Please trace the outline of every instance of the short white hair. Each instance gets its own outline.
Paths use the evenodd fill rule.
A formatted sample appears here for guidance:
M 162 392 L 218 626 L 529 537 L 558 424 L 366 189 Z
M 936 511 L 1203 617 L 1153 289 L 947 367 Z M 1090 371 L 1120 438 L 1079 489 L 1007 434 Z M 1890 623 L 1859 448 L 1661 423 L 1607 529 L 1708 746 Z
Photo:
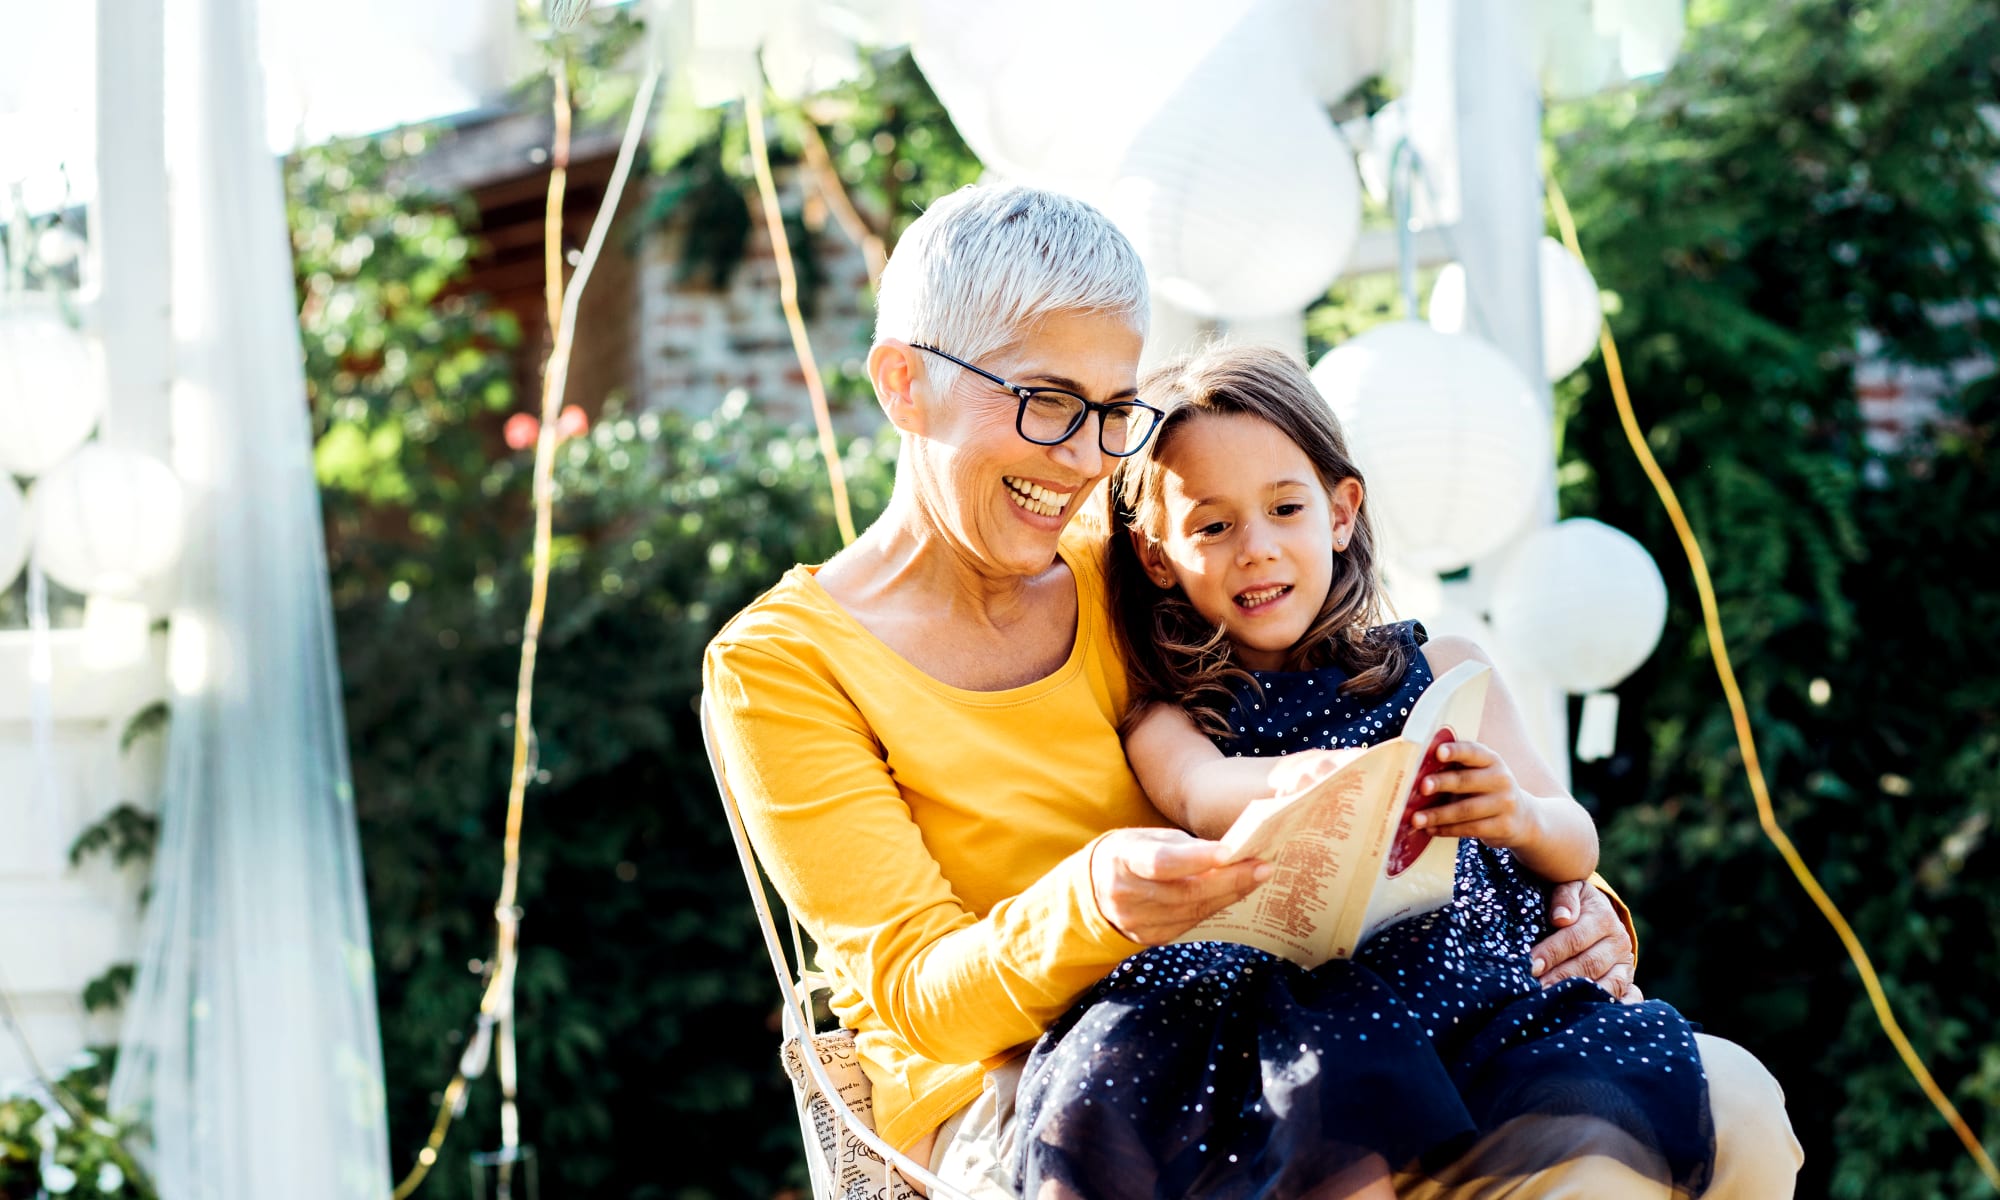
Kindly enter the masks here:
M 1085 312 L 1127 317 L 1143 338 L 1149 323 L 1149 287 L 1144 268 L 1130 241 L 1098 209 L 1069 196 L 1032 187 L 969 185 L 935 201 L 904 233 L 885 267 L 879 284 L 874 343 L 891 338 L 935 348 L 973 363 L 1012 344 L 1035 323 L 1057 313 Z M 927 378 L 940 392 L 950 389 L 960 368 L 927 354 Z

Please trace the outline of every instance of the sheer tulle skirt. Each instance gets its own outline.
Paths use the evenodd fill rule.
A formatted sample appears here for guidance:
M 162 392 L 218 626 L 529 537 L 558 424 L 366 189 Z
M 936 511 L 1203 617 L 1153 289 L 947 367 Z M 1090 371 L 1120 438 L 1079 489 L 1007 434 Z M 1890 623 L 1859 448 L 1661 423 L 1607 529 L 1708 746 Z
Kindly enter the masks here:
M 1577 980 L 1482 1008 L 1455 989 L 1444 1005 L 1468 1014 L 1436 1033 L 1440 1010 L 1407 1000 L 1394 984 L 1399 961 L 1425 939 L 1412 938 L 1371 962 L 1332 962 L 1311 973 L 1256 949 L 1221 942 L 1157 947 L 1130 958 L 1045 1034 L 1030 1055 L 1020 1086 L 1016 1174 L 1025 1197 L 1215 1197 L 1276 1200 L 1303 1196 L 1375 1155 L 1394 1170 L 1447 1178 L 1478 1143 L 1477 1169 L 1483 1177 L 1529 1176 L 1583 1150 L 1622 1158 L 1644 1177 L 1671 1182 L 1676 1194 L 1699 1195 L 1713 1158 L 1707 1099 L 1690 1026 L 1667 1004 L 1617 1005 L 1597 986 Z M 1481 1143 L 1482 1136 L 1505 1126 L 1505 1136 Z

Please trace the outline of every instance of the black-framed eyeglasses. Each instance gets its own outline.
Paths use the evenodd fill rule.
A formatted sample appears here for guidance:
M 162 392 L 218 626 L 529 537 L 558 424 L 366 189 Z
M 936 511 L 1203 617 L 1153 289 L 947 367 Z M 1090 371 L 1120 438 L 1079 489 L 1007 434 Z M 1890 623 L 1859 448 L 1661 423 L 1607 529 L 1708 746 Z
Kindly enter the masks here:
M 1016 426 L 1019 436 L 1032 443 L 1051 446 L 1064 443 L 1084 425 L 1092 411 L 1100 414 L 1099 445 L 1105 455 L 1122 458 L 1137 453 L 1154 433 L 1165 413 L 1139 401 L 1093 402 L 1061 388 L 1020 386 L 934 347 L 919 344 L 914 347 L 942 358 L 986 379 L 1015 395 L 1019 401 Z

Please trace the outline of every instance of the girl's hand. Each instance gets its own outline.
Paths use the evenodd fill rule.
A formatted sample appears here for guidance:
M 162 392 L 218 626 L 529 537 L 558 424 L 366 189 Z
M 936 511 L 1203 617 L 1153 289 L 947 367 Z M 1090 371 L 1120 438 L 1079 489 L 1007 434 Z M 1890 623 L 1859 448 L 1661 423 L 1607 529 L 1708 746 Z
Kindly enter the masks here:
M 1182 830 L 1157 828 L 1115 830 L 1098 841 L 1090 857 L 1093 894 L 1101 913 L 1129 940 L 1152 946 L 1169 943 L 1210 915 L 1248 894 L 1272 874 L 1272 866 L 1255 860 L 1224 863 L 1225 850 L 1219 843 L 1198 839 Z
M 1441 837 L 1476 838 L 1491 846 L 1517 848 L 1535 845 L 1543 833 L 1539 800 L 1522 789 L 1504 761 L 1490 747 L 1474 741 L 1454 741 L 1438 748 L 1439 761 L 1452 764 L 1454 768 L 1439 770 L 1422 781 L 1421 790 L 1424 795 L 1448 794 L 1462 798 L 1434 805 L 1412 815 L 1412 825 Z

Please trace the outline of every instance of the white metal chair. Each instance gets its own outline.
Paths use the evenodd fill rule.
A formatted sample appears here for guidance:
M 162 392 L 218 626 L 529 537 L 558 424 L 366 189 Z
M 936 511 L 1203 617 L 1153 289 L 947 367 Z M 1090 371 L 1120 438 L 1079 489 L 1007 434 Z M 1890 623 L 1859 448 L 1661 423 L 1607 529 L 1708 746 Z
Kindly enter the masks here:
M 788 956 L 754 851 L 750 843 L 719 754 L 706 695 L 700 705 L 703 741 L 778 985 L 783 997 L 781 1059 L 792 1082 L 815 1200 L 913 1200 L 926 1194 L 934 1200 L 972 1200 L 965 1193 L 942 1181 L 921 1164 L 890 1147 L 872 1128 L 870 1086 L 856 1055 L 851 1030 L 817 1031 L 813 1011 L 814 982 L 799 925 L 787 910 L 784 915 L 792 951 Z

